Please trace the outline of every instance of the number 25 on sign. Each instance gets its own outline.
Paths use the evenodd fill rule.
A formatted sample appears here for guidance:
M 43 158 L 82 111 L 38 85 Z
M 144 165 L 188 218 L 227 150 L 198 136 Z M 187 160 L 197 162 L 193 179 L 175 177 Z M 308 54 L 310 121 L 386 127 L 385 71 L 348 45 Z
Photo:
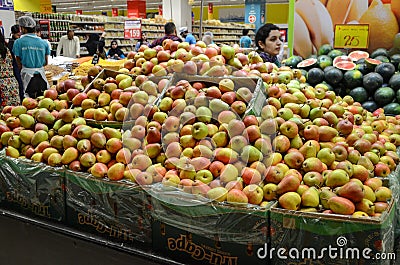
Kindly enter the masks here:
M 368 48 L 369 40 L 369 24 L 336 24 L 335 27 L 335 31 L 334 48 L 347 48 L 364 49 Z

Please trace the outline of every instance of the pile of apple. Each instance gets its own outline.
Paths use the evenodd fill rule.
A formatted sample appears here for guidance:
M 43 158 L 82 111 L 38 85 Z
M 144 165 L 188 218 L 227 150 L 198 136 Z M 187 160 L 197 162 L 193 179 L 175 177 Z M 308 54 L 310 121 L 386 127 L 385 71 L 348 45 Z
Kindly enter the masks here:
M 199 41 L 194 44 L 190 45 L 186 42 L 180 42 L 167 39 L 163 41 L 162 45 L 151 48 L 145 45 L 141 46 L 138 52 L 129 52 L 127 57 L 128 59 L 122 66 L 123 71 L 127 71 L 134 75 L 146 75 L 165 76 L 175 72 L 179 73 L 184 72 L 191 75 L 218 76 L 228 75 L 241 76 L 259 76 L 263 73 L 270 73 L 274 70 L 277 71 L 277 65 L 270 63 L 264 63 L 262 59 L 257 53 L 253 52 L 246 55 L 238 45 L 230 46 L 225 45 L 221 47 L 212 44 L 207 46 L 203 41 Z
M 117 121 L 122 122 L 128 119 L 134 119 L 143 114 L 144 106 L 153 104 L 167 83 L 169 79 L 161 79 L 157 84 L 149 79 L 148 81 L 148 76 L 140 75 L 133 79 L 130 75 L 124 74 L 118 74 L 115 78 L 109 77 L 103 79 L 98 77 L 92 82 L 92 86 L 85 92 L 74 91 L 75 96 L 72 99 L 73 108 L 85 118 L 98 121 Z M 67 93 L 72 92 L 68 89 Z

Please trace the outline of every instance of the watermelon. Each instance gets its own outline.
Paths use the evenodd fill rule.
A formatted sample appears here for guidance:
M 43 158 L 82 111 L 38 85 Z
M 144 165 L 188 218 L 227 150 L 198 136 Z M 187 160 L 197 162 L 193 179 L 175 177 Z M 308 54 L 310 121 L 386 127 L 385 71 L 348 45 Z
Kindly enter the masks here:
M 313 66 L 317 63 L 317 59 L 315 58 L 310 58 L 306 59 L 297 64 L 297 67 L 300 68 L 308 68 Z
M 365 61 L 366 64 L 369 69 L 374 70 L 376 66 L 382 63 L 381 61 L 371 58 L 366 58 Z
M 326 71 L 325 72 L 325 78 L 326 82 L 334 86 L 335 85 L 339 84 L 342 81 L 343 77 L 343 73 L 340 69 L 333 67 Z
M 348 61 L 340 61 L 335 64 L 335 67 L 342 70 L 352 70 L 356 68 L 356 64 L 352 62 Z
M 379 48 L 375 50 L 371 53 L 370 57 L 372 58 L 376 58 L 378 56 L 382 56 L 389 57 L 389 54 L 387 49 L 383 48 Z
M 400 89 L 400 73 L 397 73 L 395 74 L 390 78 L 389 83 L 388 83 L 391 88 L 396 91 L 399 91 Z
M 375 72 L 371 72 L 364 76 L 363 77 L 363 86 L 370 95 L 373 95 L 378 88 L 382 87 L 383 83 L 383 78 L 380 74 Z
M 384 82 L 387 83 L 394 74 L 396 70 L 394 65 L 390 63 L 384 62 L 375 67 L 375 72 L 380 74 L 383 78 Z
M 348 70 L 350 71 L 346 71 L 343 77 L 345 88 L 350 89 L 352 89 L 359 86 L 362 86 L 363 78 L 363 77 L 362 73 L 358 70 Z
M 377 108 L 378 110 L 378 106 L 375 101 L 369 100 L 371 101 L 367 101 L 363 103 L 362 102 L 362 107 L 368 111 L 370 112 L 374 112 Z
M 307 82 L 312 85 L 314 86 L 315 85 L 322 82 L 324 79 L 324 71 L 319 68 L 313 68 L 309 70 L 307 74 Z
M 291 67 L 292 68 L 296 67 L 302 60 L 303 59 L 299 56 L 294 55 L 292 56 L 291 56 L 285 60 L 284 64 L 287 66 Z
M 342 56 L 343 54 L 343 52 L 339 50 L 334 49 L 330 51 L 327 55 L 331 57 L 333 59 L 339 56 Z
M 400 90 L 397 90 L 396 93 L 396 98 L 397 102 L 400 102 Z
M 365 75 L 369 73 L 370 71 L 370 70 L 365 62 L 364 63 L 356 63 L 356 68 L 354 68 L 360 71 Z M 363 60 L 365 61 L 365 59 L 361 59 Z
M 382 107 L 392 102 L 395 97 L 395 93 L 393 89 L 389 87 L 382 87 L 375 91 L 374 96 L 374 100 L 377 104 L 378 106 Z
M 368 93 L 364 87 L 357 87 L 353 89 L 349 92 L 350 97 L 351 95 L 355 101 L 360 103 L 364 103 L 368 98 Z
M 398 69 L 398 68 L 400 61 L 400 54 L 395 54 L 390 57 L 390 61 L 395 67 L 397 71 Z
M 390 62 L 390 59 L 388 57 L 384 56 L 378 56 L 373 59 L 378 60 L 382 62 Z
M 343 61 L 352 62 L 352 59 L 345 55 L 341 55 L 343 56 L 339 56 L 335 58 L 334 59 L 332 65 L 335 66 L 336 66 L 336 64 Z
M 359 60 L 364 58 L 364 59 L 369 57 L 369 53 L 364 51 L 354 51 L 352 52 L 347 56 L 355 62 Z
M 385 115 L 399 115 L 400 113 L 400 104 L 396 102 L 395 102 L 387 104 L 383 107 Z
M 326 55 L 333 50 L 332 46 L 329 44 L 323 44 L 323 46 L 322 44 L 318 50 L 318 54 L 319 56 L 322 55 Z
M 331 57 L 330 57 L 326 55 L 320 55 L 322 56 L 318 56 L 317 61 L 318 64 L 321 69 L 324 69 L 329 66 L 332 66 L 332 61 Z

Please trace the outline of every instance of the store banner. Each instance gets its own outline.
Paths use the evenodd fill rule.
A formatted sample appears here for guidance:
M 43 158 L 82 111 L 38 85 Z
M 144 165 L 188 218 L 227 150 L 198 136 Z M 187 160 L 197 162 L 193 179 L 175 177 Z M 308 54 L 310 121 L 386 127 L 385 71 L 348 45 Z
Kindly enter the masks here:
M 265 0 L 246 0 L 245 3 L 245 23 L 248 24 L 253 24 L 255 25 L 255 29 L 258 30 L 265 22 Z
M 213 3 L 208 3 L 208 20 L 212 20 L 213 18 Z
M 0 10 L 6 10 L 13 11 L 14 9 L 14 5 L 13 0 L 0 0 Z
M 45 14 L 51 14 L 52 12 L 52 5 L 51 0 L 40 0 L 40 13 Z
M 140 39 L 141 37 L 141 20 L 127 20 L 125 21 L 124 30 L 124 38 L 127 39 Z
M 76 10 L 76 15 L 82 15 L 83 14 L 83 10 Z
M 163 5 L 159 5 L 158 8 L 158 13 L 161 17 L 163 14 Z
M 146 18 L 146 0 L 127 0 L 127 13 L 128 18 Z
M 42 39 L 49 39 L 50 35 L 50 20 L 39 20 L 39 24 L 41 36 Z
M 112 16 L 114 17 L 118 16 L 118 8 L 112 8 Z

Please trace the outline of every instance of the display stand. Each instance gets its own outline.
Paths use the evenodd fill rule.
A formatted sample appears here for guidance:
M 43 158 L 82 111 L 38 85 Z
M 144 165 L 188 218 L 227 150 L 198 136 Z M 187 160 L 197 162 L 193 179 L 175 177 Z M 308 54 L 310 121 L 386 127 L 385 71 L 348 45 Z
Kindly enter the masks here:
M 10 211 L 0 210 L 0 237 L 5 240 L 0 240 L 0 259 L 2 264 L 13 265 L 25 264 L 38 265 L 85 265 L 89 264 L 106 265 L 112 264 L 117 265 L 125 265 L 140 264 L 144 265 L 167 264 L 181 264 L 166 258 L 158 256 L 150 252 L 150 250 L 138 248 L 129 248 L 86 235 L 73 229 L 58 224 L 46 222 L 24 216 Z

